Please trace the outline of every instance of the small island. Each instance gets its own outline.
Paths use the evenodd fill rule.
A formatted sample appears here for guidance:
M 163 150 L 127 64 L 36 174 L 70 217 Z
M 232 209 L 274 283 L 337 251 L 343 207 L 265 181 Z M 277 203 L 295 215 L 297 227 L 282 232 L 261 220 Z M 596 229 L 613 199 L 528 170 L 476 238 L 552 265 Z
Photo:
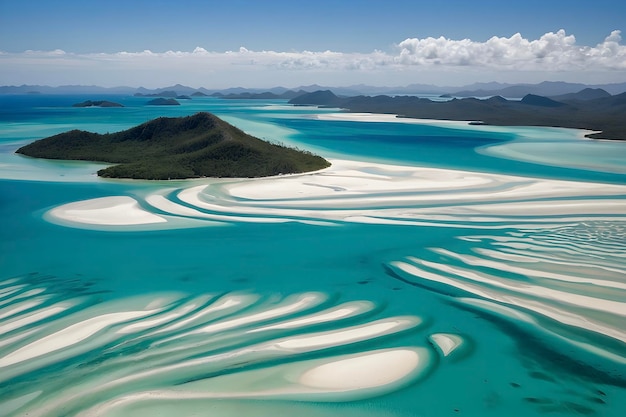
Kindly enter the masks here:
M 172 98 L 156 98 L 158 99 L 154 99 L 147 102 L 146 105 L 180 105 L 180 104 L 176 99 Z
M 103 100 L 96 101 L 88 100 L 80 103 L 73 104 L 72 107 L 104 107 L 108 108 L 113 107 L 124 107 L 122 104 L 114 102 Z
M 67 160 L 79 160 L 119 164 L 97 171 L 100 177 L 159 180 L 207 177 L 261 177 L 314 171 L 328 167 L 330 163 L 323 158 L 311 153 L 264 141 L 247 134 L 206 111 L 191 116 L 174 118 L 161 117 L 124 131 L 108 134 L 101 134 L 78 130 L 74 130 L 36 141 L 17 150 L 19 154 L 39 158 Z

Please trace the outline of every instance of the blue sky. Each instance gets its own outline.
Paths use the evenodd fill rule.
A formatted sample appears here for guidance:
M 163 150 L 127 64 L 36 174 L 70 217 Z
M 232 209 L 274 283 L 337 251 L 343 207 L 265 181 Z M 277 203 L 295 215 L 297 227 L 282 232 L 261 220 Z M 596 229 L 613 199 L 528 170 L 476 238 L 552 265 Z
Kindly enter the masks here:
M 601 0 L 540 1 L 508 2 L 500 0 L 449 1 L 342 1 L 256 0 L 186 1 L 140 0 L 74 1 L 0 0 L 0 84 L 33 83 L 59 84 L 75 82 L 108 85 L 156 85 L 173 81 L 196 86 L 223 87 L 230 85 L 264 86 L 315 83 L 342 85 L 361 82 L 382 85 L 407 84 L 413 82 L 458 85 L 475 81 L 540 81 L 544 79 L 560 79 L 593 83 L 626 81 L 626 57 L 618 31 L 626 30 L 626 2 Z M 494 54 L 488 61 L 479 57 L 485 53 Z M 604 41 L 611 35 L 612 47 Z M 552 32 L 556 37 L 541 38 Z M 503 40 L 487 42 L 494 37 Z

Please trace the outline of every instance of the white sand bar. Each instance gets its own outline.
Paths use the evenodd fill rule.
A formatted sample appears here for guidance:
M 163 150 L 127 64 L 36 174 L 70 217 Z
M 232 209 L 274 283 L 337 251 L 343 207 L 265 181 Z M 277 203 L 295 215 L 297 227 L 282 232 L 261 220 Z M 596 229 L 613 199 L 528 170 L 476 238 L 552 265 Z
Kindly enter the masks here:
M 61 302 L 29 314 L 21 316 L 17 319 L 3 322 L 0 326 L 0 335 L 16 329 L 19 329 L 62 312 L 74 306 L 74 304 L 70 302 Z
M 213 333 L 223 331 L 242 326 L 279 317 L 297 312 L 314 306 L 326 300 L 326 295 L 319 293 L 311 293 L 300 296 L 298 300 L 292 303 L 271 309 L 221 322 L 211 324 L 195 331 L 192 333 Z
M 446 127 L 449 128 L 461 128 L 471 130 L 493 130 L 487 125 L 474 125 L 470 124 L 471 120 L 464 121 L 452 120 L 423 119 L 403 117 L 393 114 L 338 112 L 340 113 L 323 113 L 315 116 L 318 120 L 335 121 L 348 121 L 378 123 L 392 123 L 417 124 Z
M 77 344 L 109 326 L 151 314 L 157 311 L 155 310 L 131 311 L 105 314 L 91 318 L 69 326 L 57 332 L 42 338 L 15 351 L 1 358 L 0 359 L 0 367 L 4 367 L 66 348 Z
M 77 416 L 83 417 L 109 415 L 126 415 L 127 410 L 148 402 L 171 400 L 177 401 L 211 399 L 282 399 L 304 401 L 349 401 L 370 398 L 391 392 L 421 378 L 432 365 L 432 359 L 428 349 L 416 347 L 399 347 L 358 353 L 308 361 L 276 365 L 272 367 L 217 376 L 213 378 L 190 382 L 174 389 L 145 391 L 126 394 L 99 404 Z
M 252 179 L 212 180 L 193 181 L 166 194 L 161 190 L 145 197 L 144 204 L 128 196 L 107 197 L 67 204 L 51 210 L 48 214 L 54 219 L 82 225 L 111 226 L 154 225 L 146 227 L 160 228 L 161 222 L 177 228 L 174 219 L 196 220 L 198 226 L 227 222 L 280 223 L 296 221 L 313 224 L 328 224 L 332 222 L 350 222 L 413 225 L 421 221 L 472 225 L 479 222 L 509 222 L 516 216 L 516 222 L 572 221 L 574 216 L 582 221 L 588 216 L 606 216 L 606 220 L 624 219 L 626 185 L 603 184 L 522 177 L 499 174 L 332 159 L 330 168 L 311 173 Z M 165 212 L 167 219 L 157 211 Z
M 49 212 L 50 215 L 58 219 L 78 223 L 115 226 L 126 225 L 136 225 L 158 223 L 164 223 L 167 219 L 149 212 L 141 208 L 136 200 L 127 196 L 115 196 L 113 197 L 106 197 L 72 203 L 61 206 L 54 209 Z
M 128 325 L 118 330 L 117 333 L 122 334 L 137 332 L 152 328 L 160 325 L 164 323 L 170 322 L 188 313 L 196 307 L 193 303 L 182 307 L 176 311 L 162 316 L 146 320 L 142 320 Z
M 420 357 L 416 351 L 408 349 L 395 349 L 382 351 L 370 352 L 330 362 L 309 369 L 300 376 L 299 381 L 303 385 L 319 389 L 343 391 L 360 389 L 384 386 L 398 381 L 410 375 L 418 366 L 420 362 Z
M 11 305 L 0 309 L 0 320 L 10 316 L 15 315 L 24 311 L 32 308 L 44 302 L 48 297 L 42 297 L 40 298 L 22 302 L 20 303 Z
M 453 353 L 463 342 L 463 338 L 459 335 L 447 333 L 436 333 L 429 336 L 429 340 L 435 345 L 444 357 L 446 357 Z
M 419 318 L 412 316 L 406 316 L 379 320 L 363 325 L 359 325 L 338 330 L 329 331 L 297 336 L 281 340 L 273 343 L 273 347 L 283 350 L 302 351 L 307 351 L 357 342 L 395 333 L 414 327 L 422 322 Z
M 416 278 L 448 285 L 489 300 L 525 308 L 539 313 L 564 324 L 578 327 L 606 335 L 626 343 L 626 332 L 610 322 L 605 322 L 584 316 L 572 309 L 568 310 L 547 304 L 552 300 L 545 300 L 539 301 L 524 297 L 524 292 L 536 291 L 541 295 L 543 289 L 535 287 L 530 291 L 523 287 L 504 287 L 500 281 L 493 284 L 500 286 L 501 290 L 480 285 L 460 279 L 451 278 L 442 274 L 433 273 L 414 264 L 394 260 L 391 265 Z M 588 297 L 596 306 L 614 313 L 605 303 L 612 303 L 618 310 L 619 315 L 614 315 L 614 317 L 624 316 L 623 303 L 597 298 Z M 573 301 L 582 296 L 575 294 L 570 294 L 562 292 L 562 294 L 570 305 L 574 304 Z M 503 287 L 510 291 L 502 291 Z M 513 295 L 520 294 L 520 296 Z
M 242 295 L 238 296 L 230 296 L 222 297 L 220 300 L 182 320 L 180 320 L 154 332 L 154 334 L 175 330 L 184 327 L 201 319 L 214 318 L 214 314 L 223 311 L 229 312 L 235 308 L 237 310 L 248 306 L 258 299 L 257 297 L 249 295 L 245 296 Z
M 375 305 L 371 302 L 367 301 L 357 301 L 342 304 L 342 305 L 317 313 L 272 325 L 255 329 L 248 331 L 251 333 L 270 330 L 281 329 L 290 329 L 332 321 L 334 321 L 364 313 L 373 309 Z

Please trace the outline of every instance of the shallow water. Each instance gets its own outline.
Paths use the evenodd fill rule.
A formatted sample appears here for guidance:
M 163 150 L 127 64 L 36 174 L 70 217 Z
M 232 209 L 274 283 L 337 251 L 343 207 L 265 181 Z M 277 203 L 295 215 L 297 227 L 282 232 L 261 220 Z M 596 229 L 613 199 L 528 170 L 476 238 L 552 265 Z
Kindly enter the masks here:
M 400 121 L 356 121 L 334 109 L 291 107 L 282 101 L 195 99 L 174 107 L 146 107 L 146 97 L 107 97 L 128 107 L 79 109 L 70 104 L 95 97 L 0 96 L 0 404 L 0 415 L 163 416 L 220 415 L 386 416 L 623 415 L 626 383 L 626 148 L 623 143 L 586 141 L 574 130 L 422 124 Z M 120 130 L 159 116 L 185 115 L 208 110 L 257 136 L 312 150 L 333 159 L 333 168 L 316 174 L 257 180 L 204 180 L 165 182 L 102 180 L 95 176 L 98 164 L 36 160 L 12 154 L 22 143 L 74 128 L 103 132 Z M 143 224 L 120 224 L 119 208 L 134 219 L 147 219 Z M 558 157 L 542 150 L 560 145 Z

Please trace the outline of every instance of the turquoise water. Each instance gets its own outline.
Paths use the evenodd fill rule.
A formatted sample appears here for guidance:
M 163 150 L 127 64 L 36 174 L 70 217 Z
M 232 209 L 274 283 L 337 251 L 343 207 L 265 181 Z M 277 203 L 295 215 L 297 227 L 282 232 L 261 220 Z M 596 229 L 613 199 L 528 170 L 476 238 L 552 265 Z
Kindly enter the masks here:
M 71 108 L 71 104 L 95 97 L 33 96 L 0 96 L 0 416 L 186 416 L 201 415 L 234 416 L 300 415 L 307 416 L 479 416 L 580 415 L 621 416 L 626 410 L 626 199 L 626 147 L 624 143 L 587 141 L 569 129 L 467 127 L 455 125 L 325 120 L 339 110 L 289 106 L 283 101 L 195 99 L 174 107 L 147 107 L 145 97 L 101 97 L 123 103 L 126 108 Z M 263 180 L 204 180 L 165 182 L 102 180 L 95 176 L 98 164 L 35 160 L 13 154 L 22 143 L 75 128 L 101 132 L 122 130 L 156 117 L 186 115 L 208 110 L 254 135 L 317 152 L 334 161 L 332 170 L 314 175 Z M 141 224 L 114 224 L 123 205 L 122 218 L 138 213 L 151 220 Z M 93 219 L 114 219 L 99 225 Z

